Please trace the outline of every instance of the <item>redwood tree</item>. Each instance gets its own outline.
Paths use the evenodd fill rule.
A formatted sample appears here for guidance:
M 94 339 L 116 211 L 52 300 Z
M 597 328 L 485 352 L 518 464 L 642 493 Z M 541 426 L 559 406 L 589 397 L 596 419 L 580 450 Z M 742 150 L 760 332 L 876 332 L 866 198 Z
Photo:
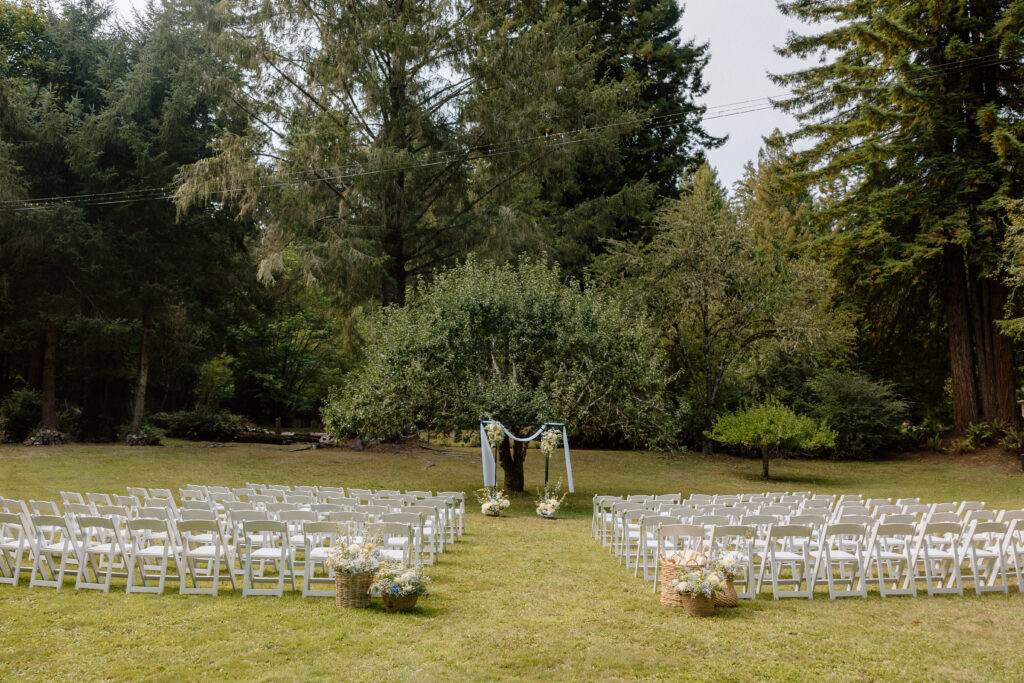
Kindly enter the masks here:
M 816 59 L 816 64 L 773 79 L 795 93 L 777 105 L 796 114 L 802 126 L 787 139 L 808 148 L 791 162 L 795 180 L 816 185 L 831 197 L 825 216 L 837 271 L 866 320 L 936 318 L 947 334 L 956 428 L 982 420 L 1016 421 L 1012 346 L 995 323 L 1002 317 L 1007 294 L 1000 275 L 1000 246 L 1007 223 L 1001 200 L 1021 194 L 1024 149 L 1004 124 L 1024 114 L 1024 61 L 1021 54 L 1021 0 L 858 1 L 841 3 L 796 1 L 779 3 L 784 14 L 832 27 L 817 34 L 791 36 L 780 54 Z M 888 339 L 890 330 L 865 325 L 866 341 Z M 925 339 L 905 339 L 907 347 L 928 343 Z

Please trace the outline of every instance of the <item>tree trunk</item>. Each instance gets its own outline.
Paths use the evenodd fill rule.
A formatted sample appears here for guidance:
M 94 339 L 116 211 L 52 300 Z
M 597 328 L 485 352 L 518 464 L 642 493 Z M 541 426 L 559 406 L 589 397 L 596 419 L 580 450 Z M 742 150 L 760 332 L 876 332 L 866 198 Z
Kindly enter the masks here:
M 138 357 L 138 366 L 135 387 L 130 434 L 141 434 L 144 414 L 149 368 L 149 356 L 148 352 L 149 338 L 152 315 L 151 306 L 147 303 L 143 308 L 141 336 Z
M 506 492 L 523 492 L 525 487 L 524 466 L 528 444 L 524 442 L 513 442 L 506 437 L 499 446 L 499 461 L 504 473 L 504 482 L 503 487 Z
M 769 446 L 765 445 L 761 447 L 762 451 L 762 473 L 763 479 L 768 480 L 769 478 L 769 467 L 770 455 Z
M 41 390 L 42 386 L 42 376 L 43 358 L 45 346 L 45 332 L 37 336 L 37 343 L 32 346 L 29 362 L 28 375 L 28 385 L 30 389 L 37 390 Z
M 58 327 L 50 325 L 46 330 L 43 358 L 42 379 L 42 426 L 47 429 L 58 430 L 57 418 L 55 381 L 56 365 L 56 357 L 58 341 Z
M 1010 340 L 999 328 L 995 321 L 1003 317 L 1007 295 L 1005 286 L 997 280 L 982 279 L 977 281 L 981 313 L 979 324 L 980 332 L 977 336 L 983 343 L 978 344 L 977 352 L 979 357 L 979 388 L 981 395 L 982 411 L 981 418 L 986 421 L 1001 420 L 1016 426 L 1019 417 L 1014 394 L 1015 390 L 1013 351 Z
M 975 373 L 975 361 L 971 336 L 966 271 L 961 247 L 949 245 L 944 250 L 944 270 L 946 281 L 945 309 L 947 321 L 955 428 L 960 433 L 970 424 L 978 421 L 979 413 L 977 377 Z

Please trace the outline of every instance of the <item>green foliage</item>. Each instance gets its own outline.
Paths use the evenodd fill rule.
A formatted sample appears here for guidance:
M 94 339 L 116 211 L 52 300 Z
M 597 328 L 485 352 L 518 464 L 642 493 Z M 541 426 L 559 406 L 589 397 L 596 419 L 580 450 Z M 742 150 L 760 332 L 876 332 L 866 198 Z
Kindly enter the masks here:
M 150 417 L 150 422 L 158 428 L 165 431 L 166 435 L 173 438 L 213 441 L 232 441 L 240 430 L 246 427 L 245 419 L 226 411 L 214 411 L 198 409 L 171 413 L 156 413 Z
M 645 444 L 663 441 L 663 359 L 645 325 L 630 318 L 617 303 L 600 292 L 561 282 L 559 270 L 528 259 L 517 266 L 501 266 L 471 258 L 459 267 L 440 272 L 432 284 L 420 283 L 404 308 L 386 308 L 370 335 L 365 363 L 347 376 L 322 409 L 325 426 L 341 435 L 385 437 L 417 429 L 442 430 L 473 429 L 479 419 L 490 416 L 510 425 L 562 420 L 587 443 Z
M 907 413 L 907 404 L 896 395 L 891 385 L 884 382 L 875 381 L 865 374 L 853 371 L 835 370 L 822 370 L 807 382 L 807 398 L 805 402 L 810 415 L 822 421 L 836 432 L 835 454 L 841 458 L 856 458 L 869 456 L 898 440 L 900 435 L 899 428 Z
M 1005 448 L 1016 453 L 1024 452 L 1024 429 L 1012 427 L 1007 427 L 998 442 Z
M 719 408 L 722 389 L 730 372 L 755 372 L 763 359 L 784 351 L 815 356 L 834 352 L 848 344 L 852 331 L 832 309 L 834 284 L 825 267 L 808 256 L 793 257 L 771 242 L 758 243 L 750 226 L 739 224 L 713 171 L 705 165 L 692 178 L 681 199 L 668 201 L 657 217 L 655 237 L 648 245 L 616 243 L 598 266 L 603 281 L 615 288 L 617 295 L 646 313 L 669 357 L 671 375 L 678 378 L 672 393 L 691 396 L 698 423 L 705 430 Z
M 224 402 L 232 397 L 235 389 L 232 368 L 233 359 L 225 354 L 221 354 L 200 366 L 195 388 L 196 402 L 197 408 L 209 412 L 214 412 L 220 409 Z
M 833 447 L 836 442 L 836 432 L 821 422 L 809 417 L 799 415 L 786 406 L 772 402 L 766 402 L 755 406 L 720 416 L 715 421 L 709 435 L 716 440 L 726 443 L 760 448 L 771 447 L 775 452 L 794 451 L 814 452 Z
M 26 388 L 14 390 L 0 401 L 0 441 L 7 442 L 22 442 L 39 427 L 41 411 L 41 397 L 39 392 Z

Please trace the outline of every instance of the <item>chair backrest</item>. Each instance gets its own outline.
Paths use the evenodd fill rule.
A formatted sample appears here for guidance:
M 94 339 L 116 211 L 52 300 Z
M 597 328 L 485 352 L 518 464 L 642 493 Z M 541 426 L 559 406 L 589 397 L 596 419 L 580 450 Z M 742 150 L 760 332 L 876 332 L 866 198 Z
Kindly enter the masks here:
M 130 495 L 124 495 L 114 494 L 113 497 L 114 504 L 125 506 L 132 509 L 142 507 L 141 502 L 137 496 L 129 494 Z
M 822 528 L 825 524 L 826 520 L 825 516 L 812 514 L 801 514 L 791 516 L 788 521 L 788 524 L 793 525 L 810 525 L 817 528 Z
M 690 523 L 693 525 L 713 526 L 722 525 L 730 525 L 732 521 L 731 517 L 723 515 L 699 515 L 692 518 Z
M 916 503 L 912 503 L 904 506 L 903 514 L 912 514 L 919 520 L 930 512 L 931 507 L 928 505 Z
M 252 520 L 243 522 L 243 531 L 245 535 L 260 534 L 269 534 L 286 536 L 288 532 L 286 524 L 278 521 L 260 520 Z
M 839 537 L 864 537 L 866 533 L 866 526 L 854 523 L 835 523 L 827 526 L 822 533 L 822 538 L 825 539 Z
M 965 512 L 970 511 L 981 510 L 985 508 L 985 502 L 981 501 L 965 501 L 967 500 L 961 502 L 957 510 L 962 516 Z
M 220 536 L 220 527 L 218 522 L 214 520 L 200 519 L 187 519 L 178 523 L 177 526 L 179 532 L 185 541 L 191 540 L 189 534 L 199 534 L 214 533 L 218 543 L 222 540 Z
M 266 511 L 274 515 L 278 515 L 283 512 L 290 511 L 295 511 L 299 509 L 300 505 L 299 503 L 291 502 L 277 502 L 275 503 L 267 503 L 265 506 Z
M 697 541 L 696 545 L 703 545 L 706 534 L 703 526 L 690 524 L 665 524 L 660 526 L 658 530 L 659 548 L 661 547 L 662 539 L 669 538 L 686 538 Z
M 920 504 L 920 498 L 915 497 L 913 498 L 899 498 L 896 502 L 897 505 L 905 506 L 910 505 L 915 505 Z
M 60 516 L 60 511 L 56 503 L 52 501 L 34 500 L 30 500 L 29 503 L 30 508 L 35 515 L 50 516 Z
M 873 516 L 878 517 L 884 517 L 885 515 L 896 514 L 903 514 L 903 507 L 899 505 L 879 505 L 874 508 L 873 512 Z
M 926 524 L 923 530 L 923 535 L 926 539 L 930 536 L 935 536 L 939 537 L 948 535 L 954 537 L 959 537 L 962 530 L 960 523 L 944 522 L 931 522 Z
M 233 524 L 237 525 L 246 523 L 252 521 L 269 521 L 269 516 L 267 512 L 262 510 L 239 510 L 230 512 L 230 518 Z
M 210 501 L 203 499 L 183 499 L 180 508 L 182 510 L 190 509 L 197 510 L 211 510 Z
M 331 503 L 314 503 L 309 507 L 312 511 L 319 515 L 326 517 L 327 514 L 334 512 L 341 512 L 345 511 L 345 506 L 343 505 Z
M 292 487 L 292 490 L 298 493 L 307 494 L 311 496 L 315 496 L 318 492 L 318 487 L 310 485 L 297 485 Z
M 148 506 L 139 508 L 136 514 L 138 519 L 157 519 L 166 522 L 171 520 L 174 517 L 166 507 L 158 506 Z
M 850 524 L 858 524 L 866 526 L 872 526 L 875 522 L 875 518 L 867 515 L 853 514 L 849 515 L 843 514 L 839 519 L 839 523 Z
M 997 511 L 976 509 L 977 510 L 967 510 L 965 520 L 967 523 L 974 522 L 988 522 L 996 520 Z
M 650 515 L 642 518 L 641 521 L 641 526 L 646 529 L 654 529 L 664 525 L 680 524 L 680 519 L 671 516 L 661 515 Z
M 87 502 L 95 504 L 99 504 L 108 505 L 113 503 L 109 495 L 105 493 L 97 493 L 89 492 L 85 494 Z
M 132 516 L 128 508 L 122 505 L 96 505 L 96 514 L 101 516 L 110 517 L 117 517 L 128 518 Z
M 127 526 L 129 530 L 133 535 L 139 532 L 170 532 L 167 520 L 158 518 L 148 517 L 140 517 L 135 519 L 131 519 L 127 521 Z
M 348 535 L 350 532 L 350 526 L 344 523 L 325 521 L 317 521 L 313 522 L 305 522 L 303 525 L 304 545 L 308 548 L 317 547 L 329 547 L 335 543 L 338 538 Z
M 368 523 L 368 517 L 365 513 L 359 512 L 346 511 L 344 512 L 330 512 L 327 516 L 329 522 L 344 523 L 356 524 L 357 529 L 362 529 Z
M 314 503 L 314 497 L 312 494 L 302 493 L 285 493 L 284 497 L 285 503 L 291 503 L 301 505 L 308 505 Z
M 237 488 L 232 488 L 231 493 L 238 499 L 244 497 L 248 500 L 251 496 L 256 494 L 256 492 L 253 488 L 247 487 L 239 487 Z
M 117 528 L 113 520 L 107 517 L 95 516 L 79 516 L 75 518 L 75 523 L 79 530 L 100 529 L 111 532 L 115 532 Z
M 1017 520 L 1024 520 L 1024 510 L 1005 510 L 1000 512 L 997 518 L 999 521 L 1010 522 Z
M 959 524 L 961 520 L 959 515 L 954 512 L 940 512 L 938 513 L 933 513 L 929 519 L 929 523 L 952 523 Z
M 865 506 L 869 508 L 874 508 L 881 505 L 889 505 L 893 502 L 891 498 L 870 498 L 865 501 Z
M 780 523 L 781 520 L 779 516 L 773 515 L 758 514 L 756 515 L 746 515 L 740 518 L 740 525 L 749 525 L 766 527 L 771 525 Z
M 317 514 L 311 510 L 289 510 L 278 513 L 278 520 L 287 523 L 301 523 L 318 521 Z
M 205 509 L 183 509 L 181 512 L 181 519 L 184 521 L 212 521 L 216 522 L 218 518 L 217 514 L 211 510 Z M 181 523 L 178 524 L 179 528 L 181 527 Z
M 985 521 L 973 525 L 970 529 L 970 535 L 972 539 L 982 536 L 986 543 L 991 541 L 993 536 L 1001 536 L 1006 534 L 1008 530 L 1008 526 L 1005 522 Z
M 92 515 L 96 514 L 95 508 L 90 504 L 66 503 L 65 506 L 65 513 L 72 515 Z M 52 512 L 47 514 L 53 514 Z
M 773 525 L 769 530 L 769 539 L 800 538 L 809 538 L 813 535 L 813 531 L 810 526 L 795 525 Z
M 72 503 L 86 504 L 86 502 L 81 493 L 68 491 L 59 491 L 63 503 L 73 502 Z
M 792 509 L 788 506 L 774 505 L 767 505 L 761 507 L 758 513 L 760 515 L 775 515 L 781 517 L 786 517 L 792 513 Z
M 909 524 L 911 525 L 916 524 L 917 520 L 916 516 L 911 514 L 892 514 L 890 515 L 885 515 L 883 519 L 883 523 L 888 524 Z
M 941 513 L 956 512 L 957 508 L 957 503 L 936 503 L 931 506 L 931 512 L 933 515 L 937 513 Z
M 173 500 L 173 495 L 170 489 L 164 488 L 148 488 L 149 493 L 148 497 L 153 498 L 165 499 L 169 500 Z
M 255 506 L 252 502 L 230 501 L 224 503 L 224 509 L 229 512 L 242 511 L 255 511 Z

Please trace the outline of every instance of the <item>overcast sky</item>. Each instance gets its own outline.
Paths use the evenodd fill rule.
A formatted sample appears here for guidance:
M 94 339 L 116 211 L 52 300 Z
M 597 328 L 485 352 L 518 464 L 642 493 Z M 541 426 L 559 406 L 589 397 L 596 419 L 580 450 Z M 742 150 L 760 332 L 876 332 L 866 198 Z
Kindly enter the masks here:
M 687 0 L 680 33 L 684 41 L 694 37 L 700 42 L 710 42 L 711 57 L 705 76 L 711 88 L 704 102 L 712 108 L 736 102 L 780 94 L 782 90 L 767 80 L 766 73 L 790 71 L 796 61 L 783 59 L 774 53 L 773 46 L 783 44 L 788 30 L 802 29 L 800 24 L 781 16 L 773 0 Z M 724 184 L 729 188 L 742 174 L 744 163 L 755 158 L 763 137 L 777 127 L 787 131 L 794 125 L 790 116 L 773 110 L 753 112 L 706 120 L 707 129 L 714 135 L 729 135 L 729 141 L 722 147 L 709 153 L 710 162 L 716 167 Z M 115 0 L 120 12 L 128 14 L 133 6 L 143 7 L 146 0 Z M 710 110 L 708 117 L 727 112 Z
M 704 77 L 711 86 L 704 102 L 711 107 L 762 97 L 779 95 L 784 91 L 769 81 L 766 74 L 787 72 L 799 67 L 801 62 L 781 57 L 774 53 L 774 46 L 783 44 L 788 31 L 807 32 L 807 26 L 781 15 L 773 0 L 690 0 L 685 3 L 681 32 L 683 39 L 695 38 L 700 42 L 709 42 L 711 58 Z M 706 120 L 708 132 L 719 136 L 728 134 L 729 141 L 721 148 L 709 151 L 709 161 L 717 168 L 724 184 L 729 187 L 741 177 L 745 162 L 755 159 L 763 137 L 777 127 L 785 131 L 794 128 L 793 118 L 773 109 Z M 710 109 L 708 116 L 714 116 L 716 112 Z

